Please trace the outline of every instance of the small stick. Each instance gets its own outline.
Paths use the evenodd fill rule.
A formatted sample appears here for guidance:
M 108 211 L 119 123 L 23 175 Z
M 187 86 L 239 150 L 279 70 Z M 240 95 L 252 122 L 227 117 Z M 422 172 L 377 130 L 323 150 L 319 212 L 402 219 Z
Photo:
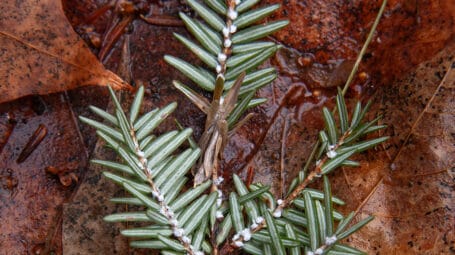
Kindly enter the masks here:
M 16 161 L 17 163 L 21 163 L 25 161 L 28 157 L 37 147 L 43 140 L 47 134 L 47 128 L 42 124 L 40 124 L 30 138 L 25 146 L 22 150 L 19 156 Z

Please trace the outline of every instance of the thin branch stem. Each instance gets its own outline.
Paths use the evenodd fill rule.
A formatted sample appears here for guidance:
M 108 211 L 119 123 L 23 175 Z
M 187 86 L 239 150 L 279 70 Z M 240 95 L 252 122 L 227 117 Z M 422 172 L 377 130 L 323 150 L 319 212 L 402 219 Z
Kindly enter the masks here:
M 211 108 L 212 112 L 209 113 L 207 118 L 202 141 L 207 141 L 206 146 L 201 146 L 203 150 L 203 161 L 198 171 L 200 173 L 210 174 L 213 181 L 211 191 L 219 191 L 218 185 L 220 184 L 218 169 L 219 160 L 223 152 L 223 148 L 227 141 L 227 132 L 225 124 L 227 120 L 226 108 L 231 106 L 226 106 L 222 94 L 224 90 L 224 81 L 227 68 L 226 62 L 231 55 L 232 49 L 231 35 L 235 33 L 237 29 L 233 23 L 234 20 L 237 16 L 235 0 L 227 0 L 228 9 L 226 16 L 226 27 L 222 29 L 223 39 L 222 48 L 217 57 L 218 62 L 216 68 L 217 78 L 217 82 L 211 104 Z M 203 180 L 195 180 L 198 182 Z M 205 177 L 208 178 L 207 174 Z
M 233 25 L 233 21 L 237 18 L 236 5 L 237 5 L 235 0 L 227 0 L 228 10 L 226 14 L 226 27 L 224 27 L 222 31 L 223 37 L 222 49 L 217 58 L 218 62 L 216 68 L 217 80 L 210 110 L 214 112 L 209 113 L 206 122 L 204 134 L 210 134 L 208 145 L 205 149 L 203 158 L 202 167 L 204 173 L 211 173 L 212 181 L 211 191 L 219 194 L 218 200 L 221 201 L 223 196 L 218 186 L 222 183 L 222 177 L 219 177 L 219 160 L 223 152 L 224 146 L 227 142 L 228 137 L 227 114 L 228 110 L 227 108 L 232 106 L 226 104 L 222 95 L 224 90 L 224 83 L 227 67 L 226 63 L 232 52 L 232 45 L 231 36 L 236 32 L 237 28 Z M 219 250 L 215 240 L 212 244 L 213 254 L 218 254 Z M 218 207 L 222 204 L 217 202 Z M 212 232 L 213 235 L 217 234 Z
M 346 94 L 347 90 L 355 75 L 356 74 L 363 57 L 364 56 L 369 45 L 373 37 L 380 20 L 387 4 L 387 0 L 383 0 L 382 4 L 378 13 L 372 26 L 365 42 L 357 58 L 349 76 L 343 88 L 342 92 L 343 96 Z
M 279 205 L 277 207 L 274 212 L 279 212 L 281 211 L 292 203 L 301 193 L 314 179 L 314 178 L 322 176 L 321 175 L 321 171 L 322 167 L 329 158 L 326 154 L 323 158 L 318 161 L 314 169 L 308 175 L 303 182 L 302 182 L 293 190 L 291 194 L 289 194 L 283 202 Z M 346 138 L 351 134 L 352 130 L 348 129 L 334 146 L 333 150 L 336 151 L 335 150 L 341 146 Z
M 198 254 L 191 245 L 191 239 L 187 236 L 185 234 L 183 229 L 179 227 L 177 218 L 176 218 L 175 214 L 165 201 L 163 195 L 159 189 L 155 184 L 152 178 L 152 170 L 148 167 L 148 163 L 147 159 L 144 155 L 144 153 L 141 149 L 132 124 L 130 124 L 130 135 L 132 139 L 135 146 L 135 153 L 138 157 L 140 163 L 140 167 L 144 172 L 147 178 L 147 181 L 152 189 L 152 193 L 153 195 L 159 203 L 160 207 L 160 213 L 165 216 L 172 228 L 174 237 L 181 243 L 188 254 L 193 255 Z
M 335 245 L 337 240 L 335 234 L 334 236 L 326 238 L 325 243 L 316 249 L 316 250 L 305 253 L 308 255 L 316 255 L 323 254 L 329 249 L 333 246 Z

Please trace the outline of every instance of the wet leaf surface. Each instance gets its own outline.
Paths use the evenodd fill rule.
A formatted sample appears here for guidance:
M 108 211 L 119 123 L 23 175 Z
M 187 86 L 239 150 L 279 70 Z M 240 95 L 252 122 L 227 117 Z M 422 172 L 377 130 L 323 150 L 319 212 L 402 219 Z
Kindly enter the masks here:
M 383 17 L 376 32 L 375 37 L 364 57 L 361 69 L 368 71 L 373 86 L 388 85 L 396 78 L 402 78 L 403 73 L 408 72 L 418 64 L 435 55 L 449 42 L 453 39 L 453 28 L 455 3 L 449 0 L 437 1 L 389 0 Z M 276 35 L 276 39 L 301 53 L 315 59 L 316 65 L 325 64 L 335 64 L 354 60 L 362 46 L 382 2 L 378 1 L 347 1 L 333 0 L 329 1 L 288 1 L 282 11 L 272 18 L 288 18 L 291 24 Z M 305 79 L 311 79 L 311 75 L 302 75 L 302 81 L 312 84 Z M 274 3 L 283 1 L 269 0 L 265 2 Z M 350 72 L 349 67 L 344 72 Z
M 384 115 L 383 122 L 390 126 L 383 133 L 392 137 L 377 151 L 359 157 L 364 163 L 360 169 L 345 169 L 342 182 L 347 184 L 347 189 L 339 191 L 351 192 L 352 197 L 348 199 L 348 205 L 358 212 L 358 216 L 375 215 L 376 219 L 351 239 L 353 243 L 370 251 L 388 254 L 449 254 L 454 252 L 455 233 L 453 228 L 455 207 L 453 201 L 455 161 L 455 110 L 455 41 L 430 60 L 419 65 L 417 69 L 399 80 L 389 87 L 380 88 L 376 93 L 372 113 Z
M 43 97 L 31 97 L 0 106 L 0 122 L 3 147 L 0 153 L 0 218 L 2 222 L 0 236 L 1 254 L 48 254 L 53 251 L 61 251 L 62 204 L 68 201 L 79 184 L 77 180 L 82 177 L 87 163 L 87 154 L 76 125 L 73 119 L 71 108 L 65 95 L 54 95 Z M 52 173 L 45 170 L 50 167 L 54 169 Z M 28 151 L 27 156 L 22 152 Z
M 417 1 L 393 0 L 389 4 L 372 45 L 359 70 L 365 74 L 357 77 L 348 93 L 348 98 L 375 99 L 371 116 L 381 113 L 389 126 L 385 133 L 394 136 L 385 146 L 359 156 L 363 166 L 355 169 L 347 168 L 332 175 L 334 193 L 348 202 L 342 210 L 358 210 L 358 219 L 370 214 L 376 215 L 376 220 L 348 241 L 372 254 L 446 254 L 453 252 L 454 240 L 453 225 L 455 209 L 452 202 L 454 165 L 453 72 L 441 83 L 453 59 L 454 45 L 454 4 L 450 0 L 425 2 Z M 235 134 L 224 152 L 223 172 L 226 178 L 234 172 L 246 177 L 248 169 L 254 170 L 254 180 L 270 184 L 275 194 L 281 196 L 285 187 L 301 167 L 310 150 L 317 131 L 322 127 L 321 105 L 331 105 L 336 86 L 342 85 L 381 3 L 358 1 L 350 2 L 334 1 L 289 1 L 273 18 L 290 18 L 291 25 L 271 38 L 286 46 L 267 64 L 277 66 L 281 75 L 274 83 L 260 91 L 259 96 L 268 98 L 268 102 L 254 111 L 255 116 Z M 21 180 L 22 172 L 17 171 L 2 173 L 2 187 L 24 187 L 22 183 L 33 183 L 35 189 L 42 188 L 58 197 L 53 199 L 55 206 L 67 202 L 63 207 L 53 206 L 51 210 L 38 208 L 49 218 L 34 233 L 28 232 L 27 224 L 16 227 L 12 217 L 8 222 L 10 236 L 1 235 L 0 243 L 10 243 L 11 254 L 34 253 L 33 249 L 55 250 L 57 254 L 142 254 L 146 252 L 128 248 L 127 239 L 119 235 L 119 230 L 129 226 L 109 224 L 102 221 L 102 217 L 112 212 L 129 210 L 124 206 L 114 206 L 106 200 L 124 193 L 100 176 L 103 169 L 88 165 L 82 173 L 87 161 L 82 159 L 75 172 L 79 178 L 78 190 L 71 195 L 75 187 L 63 188 L 58 177 L 44 172 L 47 166 L 60 166 L 69 160 L 49 153 L 48 157 L 57 160 L 50 164 L 37 161 L 29 169 L 41 169 L 39 174 L 34 174 L 34 180 Z M 170 84 L 173 79 L 186 80 L 163 62 L 162 56 L 168 52 L 194 62 L 194 57 L 172 37 L 172 32 L 186 34 L 183 28 L 147 24 L 136 16 L 127 28 L 127 33 L 120 36 L 106 55 L 104 64 L 126 79 L 131 78 L 133 83 L 143 83 L 146 87 L 145 110 L 174 101 L 179 101 L 179 110 L 174 115 L 183 125 L 194 127 L 196 139 L 201 135 L 204 119 L 203 114 L 180 95 Z M 32 127 L 19 129 L 23 125 L 11 120 L 11 116 L 23 116 L 13 111 L 25 111 L 26 105 L 8 104 L 2 110 L 0 130 L 0 146 L 6 167 L 16 167 L 17 157 L 40 122 L 36 117 Z M 86 126 L 72 123 L 72 119 L 56 119 L 54 125 L 71 126 L 71 132 L 81 131 L 83 140 L 75 133 L 73 142 L 48 144 L 47 139 L 56 138 L 52 127 L 48 127 L 47 134 L 37 148 L 44 151 L 59 151 L 71 148 L 68 153 L 80 155 L 95 148 L 90 157 L 113 159 L 114 155 L 103 148 L 94 135 L 94 130 Z M 95 29 L 88 34 L 85 28 L 86 18 L 104 5 L 103 1 L 78 0 L 64 2 L 68 17 L 82 37 L 90 43 L 94 34 L 103 38 L 116 16 L 116 12 L 106 12 L 90 24 Z M 69 106 L 57 110 L 61 113 L 91 116 L 86 107 L 90 104 L 109 109 L 106 90 L 102 88 L 82 88 L 68 93 L 64 100 Z M 177 1 L 149 1 L 151 17 L 175 17 L 178 11 L 188 11 Z M 8 188 L 1 188 L 2 209 L 15 203 Z M 56 107 L 44 107 L 48 116 L 58 115 Z M 57 219 L 62 219 L 62 237 L 54 233 L 59 223 Z M 36 97 L 23 102 L 46 101 L 48 97 Z M 33 151 L 23 164 L 33 161 L 37 153 Z M 174 123 L 168 122 L 160 130 L 175 128 Z M 21 203 L 31 203 L 24 192 Z M 47 177 L 47 186 L 35 179 Z M 24 215 L 31 215 L 33 208 L 24 209 Z M 7 136 L 11 133 L 20 137 L 20 141 Z M 128 104 L 129 96 L 123 95 L 123 104 Z M 130 54 L 121 54 L 128 45 Z M 224 188 L 230 189 L 227 181 Z M 96 54 L 99 49 L 91 48 Z M 392 162 L 395 170 L 390 169 Z M 1 219 L 10 217 L 1 215 Z
M 81 38 L 74 32 L 63 11 L 61 0 L 43 0 L 37 5 L 36 1 L 3 1 L 0 7 L 0 103 L 10 101 L 27 95 L 46 94 L 64 91 L 86 85 L 104 85 L 109 84 L 117 89 L 131 88 L 126 83 L 113 73 L 105 69 L 92 53 Z

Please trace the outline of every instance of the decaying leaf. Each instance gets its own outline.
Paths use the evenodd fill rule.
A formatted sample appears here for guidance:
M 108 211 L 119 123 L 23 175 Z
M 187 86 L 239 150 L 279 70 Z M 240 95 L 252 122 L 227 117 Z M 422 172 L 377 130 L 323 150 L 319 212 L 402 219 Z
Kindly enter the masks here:
M 71 197 L 78 185 L 77 180 L 83 179 L 84 169 L 87 163 L 87 153 L 78 133 L 77 126 L 72 116 L 71 105 L 67 98 L 62 95 L 55 94 L 41 97 L 29 97 L 9 103 L 5 103 L 0 106 L 0 143 L 0 169 L 0 254 L 60 254 L 61 244 L 62 205 Z M 27 152 L 25 157 L 22 152 Z
M 319 65 L 313 70 L 306 68 L 300 68 L 299 78 L 310 86 L 336 86 L 342 84 L 343 71 L 349 72 L 349 60 L 354 59 L 363 42 L 364 37 L 372 23 L 382 1 L 311 0 L 313 1 L 290 1 L 286 5 L 286 11 L 277 13 L 277 18 L 288 18 L 291 25 L 276 34 L 277 39 L 308 57 L 316 62 L 326 62 L 330 65 Z M 362 62 L 368 69 L 370 77 L 380 84 L 387 84 L 402 76 L 404 72 L 410 71 L 418 64 L 435 55 L 453 38 L 455 21 L 455 1 L 448 0 L 432 1 L 404 0 L 389 0 L 384 15 L 381 20 L 372 42 Z M 268 3 L 282 3 L 278 0 L 267 0 Z M 303 63 L 294 62 L 298 65 Z
M 383 120 L 388 126 L 384 133 L 392 137 L 380 150 L 363 156 L 361 161 L 367 162 L 359 169 L 344 169 L 346 180 L 340 180 L 340 184 L 347 181 L 349 189 L 344 191 L 352 194 L 348 202 L 358 213 L 359 218 L 369 214 L 375 215 L 376 219 L 353 237 L 354 244 L 372 252 L 379 251 L 384 254 L 450 254 L 454 250 L 455 241 L 454 222 L 455 222 L 453 197 L 455 184 L 453 179 L 455 168 L 455 63 L 455 41 L 428 62 L 422 63 L 416 70 L 392 85 L 378 90 L 373 106 L 378 114 L 384 115 Z
M 61 0 L 44 0 L 37 3 L 33 1 L 2 1 L 0 5 L 0 103 L 13 100 L 29 94 L 47 94 L 67 90 L 86 85 L 109 85 L 116 89 L 127 89 L 132 88 L 115 74 L 105 69 L 75 32 L 65 16 L 62 7 Z

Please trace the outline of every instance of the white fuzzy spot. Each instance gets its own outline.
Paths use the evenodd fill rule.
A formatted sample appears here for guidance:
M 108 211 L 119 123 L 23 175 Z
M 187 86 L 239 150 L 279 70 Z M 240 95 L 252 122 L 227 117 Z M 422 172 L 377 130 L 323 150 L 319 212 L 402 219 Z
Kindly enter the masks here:
M 145 154 L 143 151 L 139 150 L 138 152 L 137 150 L 137 155 L 142 158 L 146 155 Z
M 171 225 L 172 226 L 174 227 L 178 226 L 178 220 L 174 218 L 175 219 L 172 219 L 169 221 Z
M 218 64 L 216 67 L 216 72 L 219 73 L 222 71 L 222 66 Z
M 306 255 L 314 255 L 314 252 L 311 251 L 307 251 Z
M 159 202 L 163 202 L 164 200 L 164 196 L 160 194 L 157 198 L 157 199 Z
M 284 201 L 282 199 L 278 199 L 277 202 L 278 205 L 281 205 Z
M 233 236 L 232 241 L 235 241 L 239 239 L 240 238 L 240 234 L 238 233 L 237 233 Z
M 281 217 L 282 213 L 282 209 L 276 209 L 273 213 L 272 215 L 276 218 L 277 218 Z
M 325 242 L 325 244 L 329 246 L 334 244 L 337 240 L 337 237 L 334 235 L 330 237 L 326 237 Z
M 187 244 L 191 243 L 191 239 L 189 237 L 185 236 L 184 237 L 183 235 L 182 240 L 184 243 L 189 243 Z
M 235 20 L 238 16 L 238 14 L 235 10 L 231 9 L 229 9 L 228 12 L 228 16 L 231 20 Z
M 251 233 L 249 229 L 247 228 L 243 230 L 239 233 L 243 236 L 243 240 L 245 241 L 249 241 L 251 238 Z
M 337 152 L 333 150 L 329 150 L 326 154 L 328 158 L 332 159 L 333 158 L 337 156 Z
M 217 79 L 221 79 L 225 80 L 225 78 L 223 74 L 221 73 L 220 72 L 217 76 Z
M 235 4 L 238 5 L 241 3 L 241 0 L 235 0 Z
M 228 37 L 230 32 L 230 28 L 226 27 L 225 26 L 222 30 L 222 34 L 223 32 L 224 37 Z
M 173 232 L 174 236 L 178 237 L 182 237 L 184 233 L 184 230 L 181 228 L 175 228 Z
M 230 31 L 228 31 L 232 34 L 236 32 L 237 31 L 237 27 L 235 25 L 231 25 L 230 27 Z
M 393 164 L 390 164 L 390 169 L 393 171 L 397 169 L 397 167 L 395 163 L 391 163 Z
M 317 250 L 313 253 L 316 255 L 322 255 L 324 252 L 325 251 L 321 248 L 317 248 L 319 249 L 315 249 Z
M 334 150 L 335 149 L 335 145 L 329 145 L 328 148 L 328 150 Z
M 317 160 L 315 163 L 316 167 L 317 166 L 321 163 L 321 160 Z
M 226 39 L 224 42 L 224 47 L 228 48 L 231 47 L 232 43 L 233 42 L 229 39 Z
M 234 243 L 236 247 L 240 247 L 244 246 L 244 243 L 241 241 L 235 241 Z
M 220 198 L 218 198 L 216 202 L 217 207 L 220 207 L 222 203 L 222 199 Z
M 221 211 L 216 211 L 216 218 L 219 219 L 223 219 L 224 217 Z
M 227 58 L 227 56 L 223 53 L 219 53 L 218 56 L 218 61 L 221 62 L 225 62 Z
M 194 251 L 194 255 L 204 255 L 204 252 L 200 251 L 196 251 L 195 253 Z
M 171 211 L 168 211 L 168 217 L 173 218 L 174 217 L 174 213 L 171 209 Z
M 260 216 L 256 218 L 255 221 L 257 224 L 260 224 L 264 222 L 264 218 Z
M 252 225 L 251 223 L 250 229 L 256 229 L 258 226 L 258 224 L 254 223 Z
M 152 191 L 153 198 L 154 197 L 158 197 L 160 194 L 158 192 L 154 191 Z
M 214 180 L 214 184 L 218 186 L 219 185 L 224 181 L 224 178 L 220 176 L 219 178 L 218 176 L 218 178 Z

